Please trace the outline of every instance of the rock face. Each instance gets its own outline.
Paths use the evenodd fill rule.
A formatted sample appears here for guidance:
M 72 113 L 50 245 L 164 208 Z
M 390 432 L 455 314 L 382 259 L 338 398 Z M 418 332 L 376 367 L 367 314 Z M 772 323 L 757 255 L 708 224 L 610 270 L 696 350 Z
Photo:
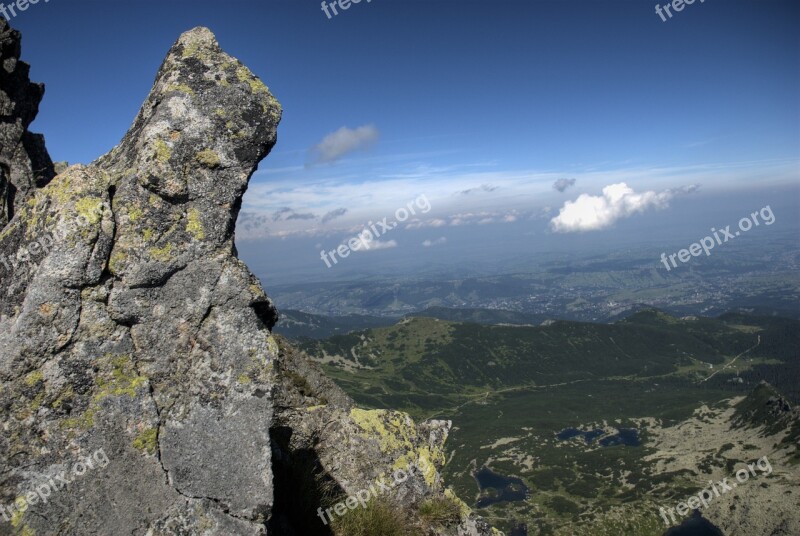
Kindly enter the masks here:
M 5 19 L 0 18 L 0 56 L 2 63 L 0 67 L 0 227 L 5 226 L 13 216 L 16 208 L 22 205 L 33 193 L 35 188 L 43 186 L 52 179 L 55 174 L 53 164 L 44 146 L 44 138 L 40 135 L 30 133 L 26 130 L 38 113 L 38 107 L 44 93 L 44 85 L 31 83 L 28 77 L 29 67 L 26 63 L 19 61 L 20 53 L 20 36 L 18 32 L 10 28 Z
M 44 88 L 28 81 L 27 66 L 19 62 L 19 35 L 0 21 L 2 49 L 0 148 L 0 187 L 4 193 L 0 245 L 0 534 L 150 535 L 331 534 L 318 509 L 382 482 L 382 476 L 405 468 L 407 476 L 384 493 L 386 500 L 412 510 L 426 500 L 447 498 L 458 507 L 459 517 L 448 525 L 425 526 L 430 534 L 489 534 L 492 530 L 443 487 L 437 469 L 442 465 L 449 422 L 434 421 L 417 425 L 401 412 L 359 410 L 340 389 L 270 331 L 279 315 L 258 281 L 235 255 L 234 225 L 249 178 L 274 145 L 282 109 L 265 85 L 242 64 L 223 52 L 209 30 L 200 27 L 183 34 L 169 52 L 132 127 L 117 147 L 90 165 L 67 167 L 56 176 L 41 137 L 25 130 L 34 117 Z

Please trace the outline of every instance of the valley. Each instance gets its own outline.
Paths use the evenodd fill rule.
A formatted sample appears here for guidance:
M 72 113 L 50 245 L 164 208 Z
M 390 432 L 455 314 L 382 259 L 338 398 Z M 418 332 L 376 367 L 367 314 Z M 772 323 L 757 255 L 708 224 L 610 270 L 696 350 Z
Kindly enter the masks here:
M 798 401 L 800 331 L 797 320 L 732 313 L 715 318 L 696 317 L 678 318 L 657 309 L 646 309 L 609 325 L 558 320 L 541 326 L 462 323 L 423 317 L 408 317 L 391 326 L 368 329 L 318 340 L 303 338 L 297 343 L 360 404 L 374 408 L 397 407 L 420 419 L 453 420 L 444 477 L 460 497 L 507 534 L 611 534 L 662 535 L 668 528 L 658 513 L 660 505 L 671 505 L 703 488 L 709 479 L 727 477 L 744 463 L 769 455 L 776 477 L 742 490 L 738 504 L 768 504 L 768 496 L 797 493 L 800 431 L 797 410 L 755 418 L 742 417 L 743 407 L 749 404 L 760 412 L 769 399 Z M 732 498 L 703 510 L 705 518 L 725 530 Z M 475 474 L 488 469 L 498 477 L 518 480 L 510 487 L 479 487 Z M 758 531 L 769 529 L 769 515 L 746 519 Z

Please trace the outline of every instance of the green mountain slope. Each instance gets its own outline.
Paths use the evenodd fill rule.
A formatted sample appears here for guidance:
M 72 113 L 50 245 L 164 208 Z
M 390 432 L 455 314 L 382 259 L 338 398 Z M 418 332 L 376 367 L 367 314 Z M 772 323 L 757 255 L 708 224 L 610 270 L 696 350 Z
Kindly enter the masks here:
M 752 493 L 752 500 L 763 500 L 785 491 L 780 487 L 798 477 L 797 414 L 771 414 L 778 391 L 758 385 L 766 377 L 777 379 L 784 395 L 796 385 L 800 346 L 800 323 L 794 320 L 733 314 L 715 318 L 676 318 L 656 310 L 645 310 L 610 325 L 560 321 L 543 326 L 480 325 L 411 317 L 391 326 L 301 343 L 310 355 L 322 362 L 327 372 L 362 404 L 377 407 L 401 407 L 421 418 L 447 418 L 454 422 L 445 477 L 461 496 L 485 504 L 499 493 L 495 488 L 479 489 L 473 474 L 484 465 L 503 475 L 518 477 L 530 491 L 529 498 L 522 502 L 504 501 L 478 509 L 504 531 L 525 523 L 529 534 L 603 534 L 662 535 L 667 529 L 654 506 L 671 505 L 702 488 L 712 476 L 722 478 L 742 464 L 767 454 L 779 464 L 783 483 Z M 569 435 L 570 429 L 595 435 L 591 441 Z M 637 439 L 629 444 L 619 441 L 622 433 L 633 433 Z M 729 519 L 711 508 L 712 521 Z M 739 519 L 740 526 L 755 522 Z M 679 453 L 681 444 L 689 451 Z
M 327 371 L 362 402 L 378 406 L 398 404 L 408 410 L 433 409 L 486 392 L 601 380 L 661 378 L 665 381 L 706 378 L 743 352 L 749 352 L 734 367 L 725 369 L 724 377 L 760 365 L 795 360 L 799 329 L 796 321 L 774 319 L 771 324 L 756 316 L 748 325 L 740 315 L 729 318 L 681 320 L 654 310 L 647 310 L 611 325 L 560 321 L 545 326 L 496 326 L 456 323 L 426 318 L 408 318 L 393 326 L 356 332 L 319 341 L 303 341 L 301 345 L 311 356 L 336 356 L 336 363 L 328 362 Z

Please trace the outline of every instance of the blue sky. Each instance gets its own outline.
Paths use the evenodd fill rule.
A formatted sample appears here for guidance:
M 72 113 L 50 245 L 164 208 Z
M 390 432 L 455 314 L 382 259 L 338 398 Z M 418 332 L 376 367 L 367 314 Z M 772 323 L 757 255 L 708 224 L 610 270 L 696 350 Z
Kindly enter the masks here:
M 523 237 L 571 229 L 603 241 L 626 226 L 634 233 L 653 214 L 680 222 L 738 205 L 720 200 L 765 195 L 763 202 L 797 200 L 800 168 L 800 10 L 798 2 L 698 0 L 664 23 L 655 13 L 653 1 L 549 1 L 365 0 L 329 20 L 317 0 L 203 2 L 43 0 L 11 20 L 23 33 L 23 58 L 32 64 L 32 79 L 47 83 L 47 93 L 33 130 L 45 133 L 53 159 L 87 163 L 114 146 L 126 131 L 147 94 L 163 56 L 181 32 L 199 25 L 211 27 L 225 51 L 239 58 L 264 80 L 285 108 L 277 146 L 255 175 L 246 198 L 236 239 L 242 256 L 260 270 L 276 252 L 292 257 L 295 266 L 320 265 L 319 249 L 331 250 L 373 221 L 377 221 L 424 194 L 432 209 L 386 236 L 368 253 L 373 259 L 390 249 L 446 261 L 448 245 L 473 234 L 487 242 L 515 244 Z M 553 221 L 569 202 L 576 202 L 583 193 L 585 210 L 610 210 L 610 219 L 593 226 L 556 226 Z M 621 205 L 602 197 L 603 188 L 624 182 L 630 192 Z M 552 188 L 558 179 L 575 180 L 563 193 Z M 324 269 L 313 277 L 329 277 Z

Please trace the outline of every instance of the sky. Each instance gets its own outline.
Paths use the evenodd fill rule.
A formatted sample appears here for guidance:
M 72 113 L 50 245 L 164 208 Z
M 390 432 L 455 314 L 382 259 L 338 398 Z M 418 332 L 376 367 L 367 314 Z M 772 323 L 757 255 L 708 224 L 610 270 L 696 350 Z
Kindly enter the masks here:
M 41 0 L 10 20 L 23 34 L 23 59 L 32 65 L 31 79 L 46 83 L 47 92 L 32 130 L 44 133 L 53 159 L 88 163 L 118 144 L 150 89 L 161 61 L 180 33 L 199 25 L 211 28 L 225 51 L 240 59 L 261 77 L 284 107 L 277 145 L 252 178 L 237 226 L 238 252 L 261 278 L 278 282 L 356 277 L 375 265 L 418 270 L 423 266 L 454 267 L 494 258 L 493 270 L 503 271 L 503 259 L 555 249 L 580 251 L 629 243 L 680 243 L 770 204 L 779 223 L 797 220 L 800 187 L 800 2 L 771 0 L 697 0 L 663 22 L 651 0 L 476 1 L 466 0 L 364 0 L 328 17 L 318 0 L 201 1 Z

